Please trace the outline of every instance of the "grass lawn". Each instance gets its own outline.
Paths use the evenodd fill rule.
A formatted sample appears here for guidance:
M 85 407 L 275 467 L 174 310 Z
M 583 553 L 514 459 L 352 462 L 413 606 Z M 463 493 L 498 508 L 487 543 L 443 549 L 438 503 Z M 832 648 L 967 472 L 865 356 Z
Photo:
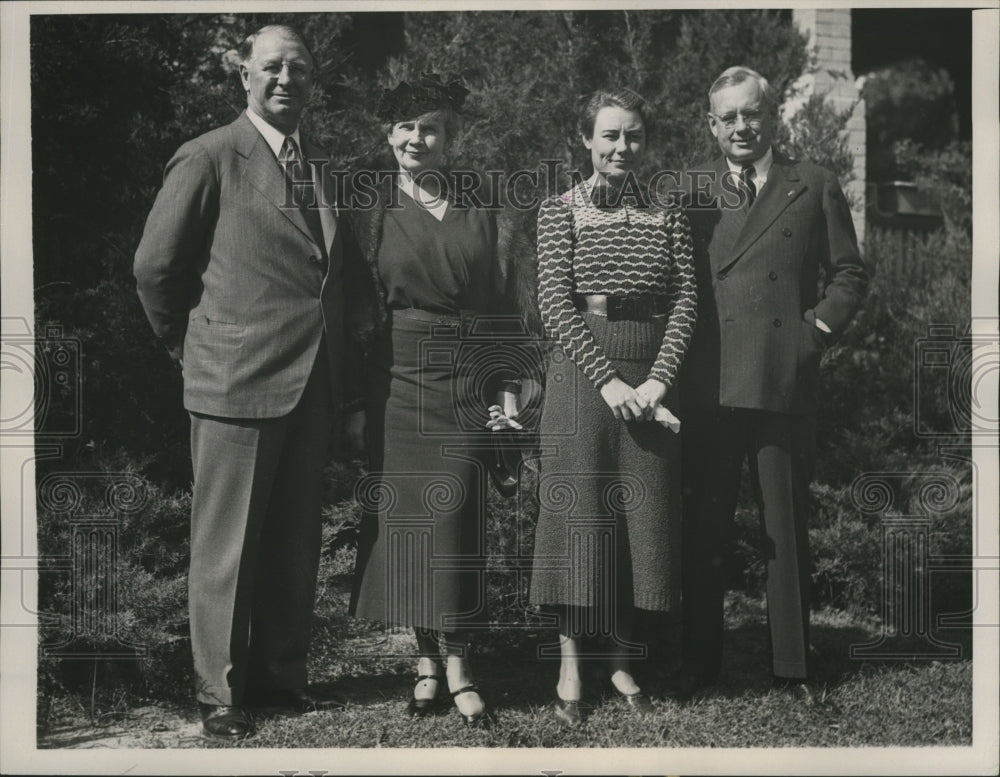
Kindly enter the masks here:
M 937 639 L 962 646 L 959 659 L 861 660 L 850 658 L 850 645 L 871 642 L 878 634 L 877 626 L 837 612 L 813 613 L 812 641 L 815 651 L 817 704 L 808 704 L 769 686 L 766 618 L 763 603 L 734 593 L 727 603 L 727 651 L 719 685 L 685 706 L 667 698 L 657 683 L 646 683 L 655 703 L 655 715 L 639 717 L 608 693 L 609 686 L 595 687 L 592 711 L 584 725 L 571 731 L 559 725 L 551 711 L 558 663 L 537 658 L 538 647 L 555 639 L 548 628 L 500 629 L 476 635 L 473 658 L 477 681 L 496 715 L 496 725 L 488 731 L 467 731 L 452 706 L 427 719 L 411 719 L 404 714 L 414 679 L 413 640 L 407 633 L 383 634 L 375 624 L 356 621 L 345 614 L 350 577 L 339 571 L 325 576 L 317 607 L 310 676 L 317 685 L 329 684 L 350 701 L 346 710 L 293 716 L 271 709 L 257 712 L 258 735 L 236 744 L 203 739 L 194 703 L 124 702 L 111 712 L 92 719 L 82 700 L 49 700 L 38 716 L 38 747 L 201 748 L 379 748 L 488 747 L 505 748 L 726 747 L 970 746 L 972 735 L 972 679 L 971 636 L 968 629 L 941 631 Z M 919 653 L 920 643 L 908 649 Z

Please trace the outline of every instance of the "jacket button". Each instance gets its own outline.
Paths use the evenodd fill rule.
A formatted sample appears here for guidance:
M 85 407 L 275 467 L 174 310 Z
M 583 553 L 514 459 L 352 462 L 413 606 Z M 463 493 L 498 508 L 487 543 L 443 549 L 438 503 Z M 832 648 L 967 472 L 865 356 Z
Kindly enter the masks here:
M 782 324 L 781 320 L 777 318 L 773 320 L 772 324 L 775 328 L 779 328 Z
M 781 231 L 782 231 L 783 236 L 788 237 L 790 237 L 792 233 L 789 227 L 783 227 Z
M 772 281 L 778 280 L 777 279 L 777 273 L 773 271 L 772 271 L 768 273 L 768 278 Z

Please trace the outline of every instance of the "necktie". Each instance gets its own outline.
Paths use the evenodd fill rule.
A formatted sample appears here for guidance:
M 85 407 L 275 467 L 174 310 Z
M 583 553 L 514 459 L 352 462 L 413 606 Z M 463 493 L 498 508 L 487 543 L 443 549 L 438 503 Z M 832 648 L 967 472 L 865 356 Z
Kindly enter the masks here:
M 757 190 L 753 181 L 753 177 L 755 173 L 755 169 L 752 164 L 743 167 L 740 173 L 739 180 L 747 194 L 747 210 L 752 206 L 756 198 Z
M 291 195 L 288 200 L 293 203 L 297 204 L 315 241 L 319 245 L 325 256 L 326 250 L 316 196 L 311 167 L 304 163 L 298 146 L 293 137 L 287 136 L 283 144 L 279 161 L 283 166 Z

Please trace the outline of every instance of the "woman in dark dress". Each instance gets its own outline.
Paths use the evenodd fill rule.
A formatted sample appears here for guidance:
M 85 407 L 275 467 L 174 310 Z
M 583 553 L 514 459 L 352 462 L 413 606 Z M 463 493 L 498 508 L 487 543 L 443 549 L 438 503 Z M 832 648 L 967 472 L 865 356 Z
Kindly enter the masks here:
M 408 707 L 412 715 L 427 714 L 444 696 L 444 684 L 468 725 L 488 724 L 486 705 L 474 683 L 468 660 L 468 628 L 486 623 L 485 551 L 486 477 L 483 437 L 489 435 L 490 405 L 495 401 L 512 416 L 517 412 L 516 382 L 480 381 L 484 372 L 504 378 L 489 362 L 488 334 L 479 315 L 505 311 L 508 275 L 498 254 L 498 227 L 493 212 L 452 202 L 440 170 L 459 125 L 458 111 L 466 90 L 426 75 L 414 84 L 403 83 L 383 96 L 380 112 L 399 173 L 379 189 L 376 207 L 357 213 L 352 227 L 360 255 L 353 268 L 344 267 L 348 284 L 348 326 L 356 350 L 365 352 L 366 397 L 363 410 L 348 417 L 348 427 L 356 437 L 364 424 L 371 474 L 358 488 L 363 515 L 351 611 L 354 615 L 414 629 L 418 646 L 417 683 Z M 494 407 L 492 426 L 508 418 Z
M 538 302 L 544 324 L 555 345 L 549 363 L 540 439 L 555 452 L 542 460 L 530 601 L 554 610 L 559 619 L 561 665 L 557 687 L 556 716 L 565 723 L 578 724 L 583 687 L 580 661 L 585 644 L 597 646 L 610 661 L 610 678 L 616 692 L 633 708 L 646 711 L 651 705 L 633 677 L 630 659 L 642 647 L 632 642 L 634 609 L 666 613 L 677 606 L 679 595 L 679 441 L 673 385 L 695 322 L 696 303 L 689 227 L 683 212 L 652 207 L 633 195 L 640 189 L 634 177 L 646 145 L 644 103 L 636 93 L 626 89 L 594 93 L 584 105 L 579 128 L 594 167 L 592 178 L 541 205 L 538 224 Z

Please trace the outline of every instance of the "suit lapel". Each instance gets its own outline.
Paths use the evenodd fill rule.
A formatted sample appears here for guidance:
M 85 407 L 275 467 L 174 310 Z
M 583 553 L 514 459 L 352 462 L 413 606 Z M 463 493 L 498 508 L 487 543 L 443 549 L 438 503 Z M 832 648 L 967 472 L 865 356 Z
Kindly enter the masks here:
M 712 211 L 701 214 L 711 219 L 711 241 L 714 247 L 710 254 L 711 270 L 715 273 L 732 263 L 732 249 L 736 244 L 747 221 L 747 211 L 734 209 L 737 194 L 732 186 L 727 187 L 722 184 L 730 173 L 724 157 L 720 157 L 716 161 L 710 183 L 709 190 L 714 207 Z
M 724 271 L 741 258 L 763 233 L 780 215 L 806 188 L 799 177 L 795 164 L 776 156 L 769 173 L 768 180 L 754 204 L 749 210 L 744 226 L 726 262 L 719 269 Z
M 298 207 L 291 203 L 290 193 L 286 189 L 286 178 L 271 149 L 244 112 L 233 125 L 236 141 L 236 151 L 246 158 L 245 176 L 252 186 L 256 189 L 282 213 L 310 242 L 314 241 L 304 217 Z

